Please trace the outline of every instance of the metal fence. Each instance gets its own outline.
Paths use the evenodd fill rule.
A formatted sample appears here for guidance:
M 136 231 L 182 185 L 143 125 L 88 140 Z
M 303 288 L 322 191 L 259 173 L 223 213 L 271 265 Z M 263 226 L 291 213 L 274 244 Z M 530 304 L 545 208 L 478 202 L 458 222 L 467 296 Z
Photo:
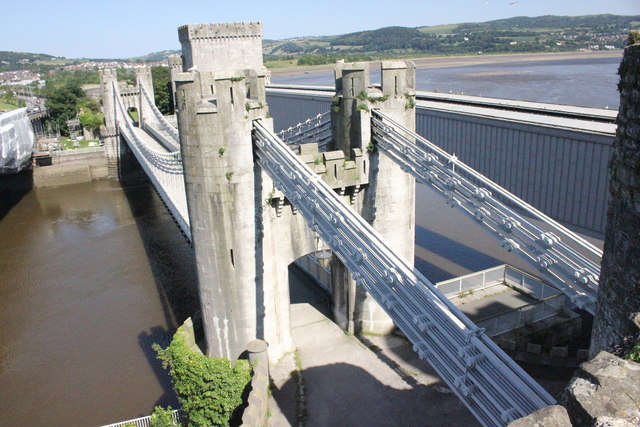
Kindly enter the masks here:
M 104 152 L 104 146 L 99 146 L 95 147 L 79 148 L 71 149 L 55 151 L 51 151 L 51 156 L 66 156 L 84 154 L 102 152 Z
M 522 327 L 526 325 L 531 324 L 556 316 L 562 309 L 564 305 L 564 295 L 560 294 L 548 298 L 544 300 L 533 303 L 493 316 L 478 320 L 475 322 L 478 327 L 485 329 L 485 333 L 491 337 L 494 337 Z
M 472 290 L 479 290 L 486 289 L 493 286 L 505 284 L 504 273 L 506 265 L 500 266 L 469 274 L 445 281 L 439 282 L 435 285 L 438 290 L 448 298 L 450 298 Z
M 131 426 L 140 427 L 151 427 L 151 416 L 147 416 L 138 418 L 107 425 L 101 427 L 127 427 Z M 172 414 L 172 421 L 174 425 L 178 425 L 178 424 L 183 422 L 184 420 L 183 412 L 180 410 L 174 410 Z
M 436 288 L 450 299 L 463 295 L 467 292 L 486 289 L 500 285 L 505 285 L 523 292 L 537 300 L 529 304 L 475 321 L 477 326 L 485 329 L 485 333 L 492 337 L 508 332 L 526 325 L 541 321 L 557 315 L 562 309 L 564 305 L 564 296 L 562 292 L 548 285 L 536 278 L 518 269 L 508 265 L 501 265 L 496 267 L 437 283 Z
M 538 279 L 520 270 L 505 264 L 504 279 L 505 284 L 511 287 L 522 290 L 539 300 L 543 300 L 550 297 L 554 297 L 562 293 L 560 291 L 548 285 Z

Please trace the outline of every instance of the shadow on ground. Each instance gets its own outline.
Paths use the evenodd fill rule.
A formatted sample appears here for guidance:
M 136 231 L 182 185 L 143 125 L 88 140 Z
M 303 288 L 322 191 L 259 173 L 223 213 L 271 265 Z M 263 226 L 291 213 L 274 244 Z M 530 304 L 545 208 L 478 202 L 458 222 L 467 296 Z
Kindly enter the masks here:
M 305 384 L 313 385 L 305 388 L 304 400 L 308 401 L 306 407 L 305 422 L 306 426 L 326 426 L 333 425 L 356 426 L 390 426 L 394 425 L 411 426 L 474 426 L 479 424 L 464 408 L 455 395 L 437 391 L 435 387 L 418 384 L 406 389 L 397 389 L 384 385 L 362 368 L 343 363 L 305 369 L 303 375 Z M 287 403 L 280 400 L 282 396 L 291 395 L 291 391 L 297 388 L 297 381 L 294 376 L 278 390 L 273 393 L 274 398 L 281 407 Z M 299 420 L 293 413 L 285 413 L 289 425 L 298 425 Z M 331 395 L 331 400 L 322 398 Z M 372 395 L 377 396 L 375 400 L 370 399 Z

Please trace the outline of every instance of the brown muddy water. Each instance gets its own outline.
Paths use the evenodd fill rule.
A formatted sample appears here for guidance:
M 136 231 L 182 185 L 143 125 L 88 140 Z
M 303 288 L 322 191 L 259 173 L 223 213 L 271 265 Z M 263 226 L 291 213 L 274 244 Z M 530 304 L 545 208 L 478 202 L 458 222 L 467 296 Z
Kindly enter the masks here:
M 97 426 L 151 414 L 155 405 L 178 405 L 170 381 L 150 347 L 154 342 L 165 343 L 178 324 L 199 309 L 194 254 L 149 184 L 123 188 L 113 180 L 18 192 L 0 192 L 0 406 L 0 426 Z M 433 282 L 507 263 L 535 274 L 534 270 L 515 255 L 501 250 L 500 243 L 459 210 L 448 208 L 445 200 L 424 186 L 418 185 L 416 190 L 416 267 Z M 560 391 L 571 373 L 554 374 L 542 383 L 553 395 Z M 301 297 L 292 295 L 293 303 Z
M 23 194 L 1 193 L 0 228 L 0 426 L 96 426 L 151 414 L 155 405 L 178 405 L 168 377 L 159 364 L 151 347 L 154 342 L 165 342 L 169 333 L 188 316 L 198 309 L 195 262 L 192 251 L 149 184 L 122 189 L 117 182 L 99 181 L 54 188 L 35 189 Z

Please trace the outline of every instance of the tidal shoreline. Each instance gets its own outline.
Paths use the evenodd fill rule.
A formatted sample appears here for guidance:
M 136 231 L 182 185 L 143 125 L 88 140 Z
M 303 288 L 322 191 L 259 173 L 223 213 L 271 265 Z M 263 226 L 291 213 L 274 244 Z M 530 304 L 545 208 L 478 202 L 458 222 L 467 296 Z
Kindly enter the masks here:
M 472 55 L 460 56 L 428 57 L 397 59 L 400 60 L 413 60 L 417 68 L 437 68 L 478 65 L 481 64 L 493 64 L 519 62 L 531 62 L 540 61 L 581 59 L 622 57 L 622 50 L 613 50 L 615 51 L 597 52 L 578 52 L 544 53 L 504 54 L 488 55 Z M 291 76 L 301 74 L 305 74 L 325 72 L 333 69 L 334 64 L 325 64 L 316 66 L 303 66 L 270 70 L 273 76 Z M 370 61 L 369 64 L 373 66 L 381 61 Z

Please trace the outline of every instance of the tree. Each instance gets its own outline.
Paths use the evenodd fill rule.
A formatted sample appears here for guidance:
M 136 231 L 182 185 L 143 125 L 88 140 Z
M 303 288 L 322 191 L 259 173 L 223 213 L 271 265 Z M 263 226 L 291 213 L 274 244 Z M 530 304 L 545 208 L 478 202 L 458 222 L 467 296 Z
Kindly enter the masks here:
M 94 113 L 89 111 L 84 113 L 80 114 L 79 118 L 81 125 L 85 128 L 89 130 L 94 130 L 99 128 L 104 122 L 104 115 L 101 113 Z
M 67 121 L 75 118 L 77 114 L 77 104 L 80 98 L 84 97 L 84 93 L 80 87 L 76 84 L 67 84 L 59 88 L 45 88 L 47 100 L 46 104 L 50 117 L 50 121 L 57 126 L 63 135 L 68 135 Z
M 151 67 L 151 71 L 153 82 L 153 86 L 155 97 L 155 103 L 162 114 L 174 114 L 173 98 L 170 72 L 170 69 L 167 67 L 154 66 L 156 67 Z

